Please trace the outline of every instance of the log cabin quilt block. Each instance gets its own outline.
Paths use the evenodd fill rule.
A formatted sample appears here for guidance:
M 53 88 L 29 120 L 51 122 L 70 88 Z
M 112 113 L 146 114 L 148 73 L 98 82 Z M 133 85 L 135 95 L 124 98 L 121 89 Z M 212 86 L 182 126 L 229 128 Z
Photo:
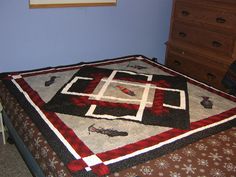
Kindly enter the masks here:
M 87 63 L 83 63 L 67 66 L 50 67 L 37 70 L 7 73 L 2 75 L 2 80 L 5 85 L 17 99 L 28 115 L 36 125 L 49 144 L 61 160 L 61 163 L 65 164 L 73 176 L 105 176 L 116 171 L 141 163 L 165 154 L 185 145 L 225 129 L 235 126 L 236 114 L 236 98 L 167 68 L 162 65 L 152 61 L 144 56 L 137 55 Z M 209 106 L 202 100 L 206 99 L 213 105 Z
M 49 111 L 59 112 L 65 114 L 81 116 L 85 118 L 106 119 L 112 120 L 117 119 L 134 121 L 149 125 L 156 125 L 184 129 L 189 128 L 189 122 L 187 83 L 185 78 L 176 76 L 175 77 L 171 76 L 144 74 L 122 70 L 111 70 L 102 68 L 88 67 L 82 67 L 72 78 L 69 82 L 64 85 L 57 93 L 43 108 Z

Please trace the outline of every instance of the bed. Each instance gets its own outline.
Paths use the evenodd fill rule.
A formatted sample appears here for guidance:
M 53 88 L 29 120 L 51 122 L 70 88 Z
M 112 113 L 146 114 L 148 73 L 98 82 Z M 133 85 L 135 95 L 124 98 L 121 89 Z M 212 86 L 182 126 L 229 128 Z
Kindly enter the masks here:
M 208 172 L 213 176 L 218 174 L 227 176 L 235 174 L 236 170 L 235 158 L 236 120 L 236 98 L 234 97 L 172 70 L 142 55 L 133 55 L 118 58 L 101 60 L 88 63 L 80 63 L 72 65 L 43 68 L 34 70 L 5 73 L 1 73 L 0 90 L 0 100 L 3 106 L 4 122 L 28 165 L 33 175 L 38 176 L 135 176 L 180 176 L 189 175 L 196 176 L 203 175 L 211 165 L 216 165 Z M 202 167 L 199 172 L 194 164 Z M 211 164 L 207 157 L 216 163 Z M 180 156 L 182 152 L 187 158 Z M 209 153 L 203 152 L 212 149 Z M 225 144 L 220 146 L 220 141 Z M 222 150 L 221 155 L 218 149 Z

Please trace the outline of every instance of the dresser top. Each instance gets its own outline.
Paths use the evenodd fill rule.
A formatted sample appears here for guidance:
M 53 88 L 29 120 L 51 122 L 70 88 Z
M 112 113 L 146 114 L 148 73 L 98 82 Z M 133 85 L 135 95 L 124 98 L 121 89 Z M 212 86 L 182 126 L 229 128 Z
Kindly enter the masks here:
M 236 13 L 236 0 L 174 0 L 177 1 L 184 2 L 193 4 L 197 4 L 201 5 L 204 4 L 204 6 L 218 7 L 219 8 L 233 10 L 231 11 Z

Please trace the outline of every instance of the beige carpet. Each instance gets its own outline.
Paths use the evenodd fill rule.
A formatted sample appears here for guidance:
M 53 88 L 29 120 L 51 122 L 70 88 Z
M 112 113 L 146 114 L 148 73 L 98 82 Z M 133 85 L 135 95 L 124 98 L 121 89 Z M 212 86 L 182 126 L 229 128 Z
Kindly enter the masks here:
M 12 145 L 8 143 L 5 145 L 3 144 L 2 135 L 0 132 L 0 176 L 3 177 L 32 177 L 32 176 L 26 165 L 18 151 L 14 144 L 12 144 Z

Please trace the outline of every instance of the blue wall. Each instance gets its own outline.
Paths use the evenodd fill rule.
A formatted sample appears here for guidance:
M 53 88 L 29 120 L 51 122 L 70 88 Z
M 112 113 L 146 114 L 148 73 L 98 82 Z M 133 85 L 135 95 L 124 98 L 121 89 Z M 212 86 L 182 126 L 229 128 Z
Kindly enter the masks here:
M 0 72 L 17 70 L 30 69 L 41 67 L 76 63 L 82 61 L 92 61 L 98 59 L 117 57 L 126 55 L 137 54 L 142 54 L 151 57 L 157 57 L 162 64 L 164 62 L 165 50 L 165 43 L 168 38 L 172 0 L 118 0 L 117 6 L 107 7 L 91 7 L 69 8 L 31 9 L 28 8 L 28 0 L 0 0 Z

